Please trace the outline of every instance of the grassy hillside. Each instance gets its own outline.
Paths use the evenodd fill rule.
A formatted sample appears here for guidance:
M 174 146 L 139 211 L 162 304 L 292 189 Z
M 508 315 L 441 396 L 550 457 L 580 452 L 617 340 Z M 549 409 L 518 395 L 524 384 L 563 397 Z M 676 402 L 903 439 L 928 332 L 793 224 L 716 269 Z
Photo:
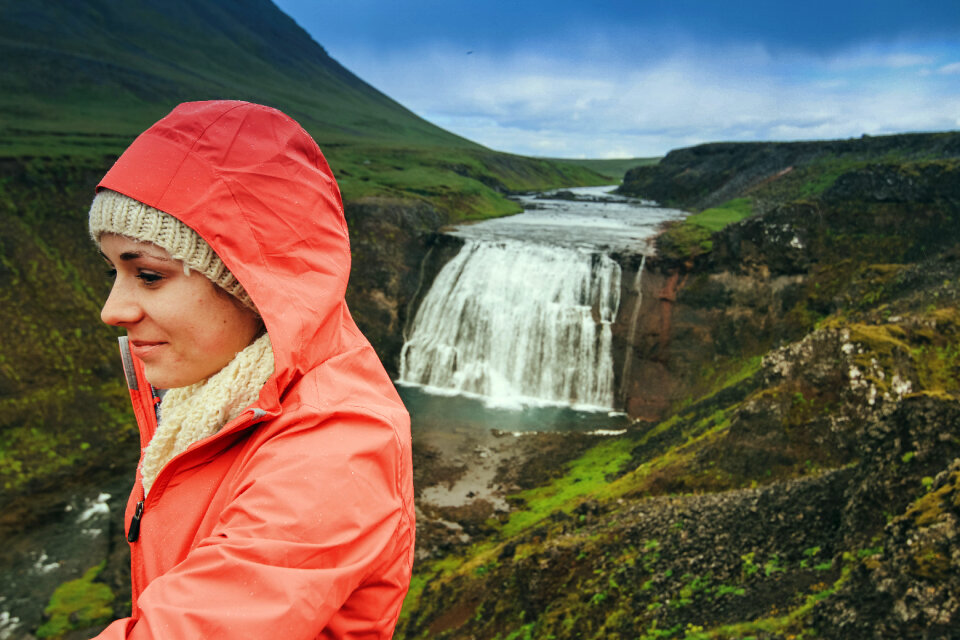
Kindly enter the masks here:
M 923 134 L 901 134 L 882 136 L 864 136 L 858 139 L 790 142 L 712 143 L 671 151 L 657 164 L 639 165 L 625 175 L 621 192 L 655 200 L 664 204 L 694 210 L 715 206 L 734 198 L 747 196 L 768 200 L 772 203 L 819 195 L 841 174 L 872 163 L 918 161 L 960 157 L 960 131 Z
M 92 1 L 80 3 L 25 3 L 5 0 L 0 7 L 4 17 L 0 32 L 5 63 L 0 78 L 5 90 L 0 98 L 0 112 L 17 133 L 53 142 L 53 135 L 92 136 L 92 148 L 117 150 L 115 136 L 128 137 L 181 101 L 199 97 L 240 97 L 281 107 L 330 144 L 367 141 L 478 147 L 425 122 L 344 69 L 287 16 L 266 0 L 242 0 L 234 2 L 192 2 L 177 0 L 161 3 Z M 53 146 L 82 146 L 78 138 L 68 138 Z
M 29 3 L 0 1 L 0 54 L 5 62 L 0 72 L 0 156 L 116 156 L 133 137 L 181 101 L 204 99 L 242 99 L 278 107 L 300 122 L 316 138 L 339 178 L 346 200 L 375 195 L 429 200 L 444 210 L 452 220 L 518 211 L 516 206 L 503 198 L 504 191 L 541 189 L 568 184 L 598 184 L 610 179 L 580 165 L 522 158 L 496 153 L 426 122 L 347 71 L 269 0 L 142 3 L 118 3 L 101 0 L 78 3 Z

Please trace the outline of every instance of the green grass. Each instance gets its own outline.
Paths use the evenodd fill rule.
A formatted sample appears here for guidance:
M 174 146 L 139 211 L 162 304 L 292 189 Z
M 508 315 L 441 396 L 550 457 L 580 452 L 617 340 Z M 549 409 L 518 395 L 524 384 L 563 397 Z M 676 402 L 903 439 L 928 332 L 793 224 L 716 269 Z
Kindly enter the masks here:
M 246 3 L 231 9 L 208 3 L 184 4 L 174 13 L 136 2 L 117 6 L 104 0 L 92 0 L 79 7 L 45 4 L 12 6 L 0 24 L 0 52 L 6 63 L 0 70 L 0 84 L 6 89 L 0 96 L 0 158 L 53 157 L 102 159 L 119 155 L 135 136 L 182 101 L 214 99 L 241 99 L 277 107 L 299 122 L 316 140 L 331 164 L 346 201 L 372 196 L 429 201 L 452 222 L 516 213 L 520 208 L 505 198 L 504 192 L 544 190 L 558 187 L 608 184 L 632 160 L 591 162 L 526 158 L 495 152 L 431 124 L 345 70 L 287 16 L 269 3 Z M 109 16 L 110 29 L 103 29 L 104 16 Z
M 685 222 L 689 224 L 704 228 L 711 232 L 716 232 L 731 224 L 749 217 L 752 213 L 752 203 L 750 199 L 745 197 L 731 200 L 717 207 L 709 208 L 688 217 Z
M 21 131 L 131 135 L 179 102 L 192 99 L 239 98 L 279 107 L 324 139 L 334 142 L 362 139 L 475 148 L 479 146 L 430 124 L 343 69 L 311 37 L 274 6 L 246 4 L 234 9 L 207 3 L 181 5 L 175 13 L 136 3 L 118 7 L 101 0 L 91 0 L 79 8 L 52 5 L 12 6 L 0 28 L 5 67 L 0 76 L 7 90 L 0 99 L 0 122 Z M 102 28 L 105 14 L 113 28 Z
M 660 157 L 647 157 L 641 158 L 595 159 L 573 159 L 551 158 L 551 161 L 579 166 L 604 176 L 618 182 L 622 180 L 626 172 L 636 167 L 653 165 L 660 161 Z
M 690 216 L 681 222 L 669 224 L 666 229 L 658 238 L 658 247 L 661 254 L 670 259 L 687 260 L 711 252 L 713 248 L 711 235 L 729 225 L 749 217 L 752 213 L 752 200 L 748 198 L 737 198 L 714 208 L 710 208 Z
M 510 538 L 538 524 L 556 511 L 571 512 L 574 507 L 586 498 L 606 500 L 640 489 L 651 472 L 673 465 L 684 465 L 695 447 L 729 428 L 731 408 L 715 411 L 691 423 L 677 413 L 648 430 L 642 437 L 626 436 L 604 440 L 567 465 L 565 474 L 548 484 L 511 495 L 511 499 L 520 499 L 523 503 L 523 509 L 514 511 L 499 533 L 501 539 Z M 711 382 L 709 391 L 700 400 L 710 397 L 722 389 L 732 387 L 753 375 L 759 370 L 762 359 L 758 356 L 733 363 L 728 367 L 709 376 Z M 683 435 L 677 443 L 628 473 L 621 475 L 631 463 L 636 448 L 671 430 L 683 430 Z M 621 476 L 613 482 L 612 476 Z
M 373 147 L 352 144 L 332 147 L 326 153 L 346 202 L 367 197 L 387 197 L 400 200 L 417 199 L 426 201 L 446 213 L 450 223 L 518 213 L 521 206 L 504 196 L 504 192 L 536 191 L 572 185 L 600 185 L 609 182 L 606 178 L 580 166 L 493 152 L 488 150 L 439 147 L 420 148 L 414 147 L 381 146 Z
M 838 177 L 865 164 L 853 158 L 838 157 L 821 160 L 815 163 L 800 173 L 805 179 L 797 194 L 797 198 L 808 198 L 820 195 L 835 182 Z

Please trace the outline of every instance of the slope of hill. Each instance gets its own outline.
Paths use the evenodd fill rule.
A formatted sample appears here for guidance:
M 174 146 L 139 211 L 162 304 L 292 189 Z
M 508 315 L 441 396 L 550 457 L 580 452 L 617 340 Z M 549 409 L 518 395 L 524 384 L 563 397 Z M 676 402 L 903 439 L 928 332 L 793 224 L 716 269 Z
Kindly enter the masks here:
M 595 159 L 554 159 L 559 162 L 576 165 L 595 171 L 610 179 L 611 183 L 618 183 L 622 181 L 624 176 L 628 171 L 637 167 L 657 164 L 661 158 L 654 157 L 646 158 Z
M 676 260 L 701 259 L 711 253 L 712 246 L 710 235 L 730 223 L 767 212 L 787 201 L 814 200 L 832 188 L 842 175 L 855 199 L 865 197 L 893 201 L 911 198 L 909 180 L 901 180 L 904 171 L 921 171 L 924 162 L 960 158 L 960 131 L 922 134 L 904 134 L 835 141 L 746 143 L 716 143 L 672 151 L 657 164 L 635 167 L 627 172 L 620 191 L 700 212 L 681 223 L 672 225 L 660 239 L 661 256 Z M 949 183 L 940 183 L 941 199 L 949 188 Z
M 0 52 L 5 62 L 0 72 L 0 156 L 115 155 L 138 133 L 181 101 L 220 98 L 242 99 L 274 106 L 294 117 L 315 137 L 331 163 L 347 200 L 369 195 L 426 199 L 435 203 L 452 219 L 517 211 L 516 205 L 504 200 L 501 192 L 546 188 L 571 183 L 603 183 L 604 177 L 576 165 L 522 158 L 493 152 L 426 122 L 347 71 L 269 0 L 137 2 L 31 3 L 0 1 Z
M 474 148 L 478 146 L 423 121 L 343 68 L 287 16 L 266 0 L 244 0 L 236 2 L 191 2 L 185 1 L 119 3 L 101 0 L 79 3 L 23 3 L 10 0 L 1 5 L 0 50 L 6 63 L 0 73 L 3 88 L 0 109 L 6 123 L 23 136 L 84 135 L 104 138 L 102 147 L 108 148 L 135 134 L 178 102 L 203 96 L 218 97 L 242 95 L 245 99 L 271 104 L 286 111 L 327 143 L 355 142 L 359 139 L 410 144 L 435 144 Z M 61 149 L 75 140 L 69 138 L 56 146 Z

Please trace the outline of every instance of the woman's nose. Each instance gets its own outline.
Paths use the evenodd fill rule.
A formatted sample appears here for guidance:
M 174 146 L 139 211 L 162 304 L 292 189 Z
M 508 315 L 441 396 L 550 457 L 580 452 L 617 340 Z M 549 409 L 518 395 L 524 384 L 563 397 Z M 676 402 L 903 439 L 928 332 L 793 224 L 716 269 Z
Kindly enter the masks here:
M 104 323 L 115 326 L 126 326 L 139 320 L 142 315 L 142 311 L 133 294 L 129 289 L 121 284 L 119 280 L 114 282 L 109 295 L 101 310 L 101 319 Z

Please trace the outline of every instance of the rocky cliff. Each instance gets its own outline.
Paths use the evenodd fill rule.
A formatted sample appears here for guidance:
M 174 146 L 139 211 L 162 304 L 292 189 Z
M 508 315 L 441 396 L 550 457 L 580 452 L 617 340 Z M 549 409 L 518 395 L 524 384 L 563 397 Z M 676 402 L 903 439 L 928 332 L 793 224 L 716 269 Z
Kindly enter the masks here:
M 960 156 L 960 133 L 908 135 L 822 143 L 716 144 L 671 152 L 657 167 L 641 167 L 629 174 L 622 189 L 650 188 L 639 193 L 692 209 L 726 197 L 752 200 L 754 215 L 714 233 L 690 223 L 671 225 L 658 240 L 659 254 L 647 262 L 642 281 L 642 309 L 637 327 L 617 326 L 618 344 L 634 363 L 631 378 L 621 381 L 626 409 L 632 416 L 654 419 L 663 418 L 665 409 L 692 393 L 705 391 L 745 357 L 760 356 L 776 345 L 802 337 L 820 320 L 850 306 L 868 307 L 903 265 L 913 265 L 949 249 L 958 238 L 953 220 L 960 205 L 956 157 Z M 628 287 L 623 294 L 627 306 L 637 296 Z
M 639 418 L 628 433 L 570 454 L 551 479 L 503 469 L 503 478 L 526 478 L 510 498 L 511 512 L 493 514 L 464 541 L 431 546 L 435 532 L 422 531 L 422 556 L 398 633 L 399 637 L 472 638 L 954 638 L 960 621 L 957 482 L 960 459 L 960 316 L 955 308 L 960 294 L 960 163 L 956 158 L 956 133 L 862 141 L 885 156 L 836 157 L 861 141 L 821 145 L 720 145 L 669 154 L 666 168 L 642 170 L 665 201 L 680 205 L 721 204 L 724 198 L 750 198 L 755 214 L 712 232 L 683 223 L 667 230 L 641 281 L 642 307 L 637 327 L 620 322 L 617 333 L 632 373 L 620 381 L 629 411 Z M 702 154 L 718 149 L 736 162 L 728 170 L 717 160 L 708 172 Z M 785 149 L 817 156 L 804 166 L 795 154 L 786 166 L 770 160 Z M 700 177 L 677 188 L 672 179 L 696 171 Z M 667 185 L 648 177 L 657 170 Z M 743 158 L 760 158 L 760 170 Z M 689 173 L 677 158 L 692 161 Z
M 751 143 L 713 143 L 671 151 L 657 164 L 637 167 L 626 172 L 620 191 L 626 194 L 655 200 L 665 205 L 698 210 L 758 191 L 763 191 L 757 197 L 779 201 L 823 187 L 848 168 L 860 164 L 890 160 L 898 162 L 960 157 L 960 133 L 946 132 L 934 134 L 906 134 L 831 141 Z M 769 188 L 774 182 L 780 182 L 773 189 Z M 781 180 L 792 173 L 789 180 Z

